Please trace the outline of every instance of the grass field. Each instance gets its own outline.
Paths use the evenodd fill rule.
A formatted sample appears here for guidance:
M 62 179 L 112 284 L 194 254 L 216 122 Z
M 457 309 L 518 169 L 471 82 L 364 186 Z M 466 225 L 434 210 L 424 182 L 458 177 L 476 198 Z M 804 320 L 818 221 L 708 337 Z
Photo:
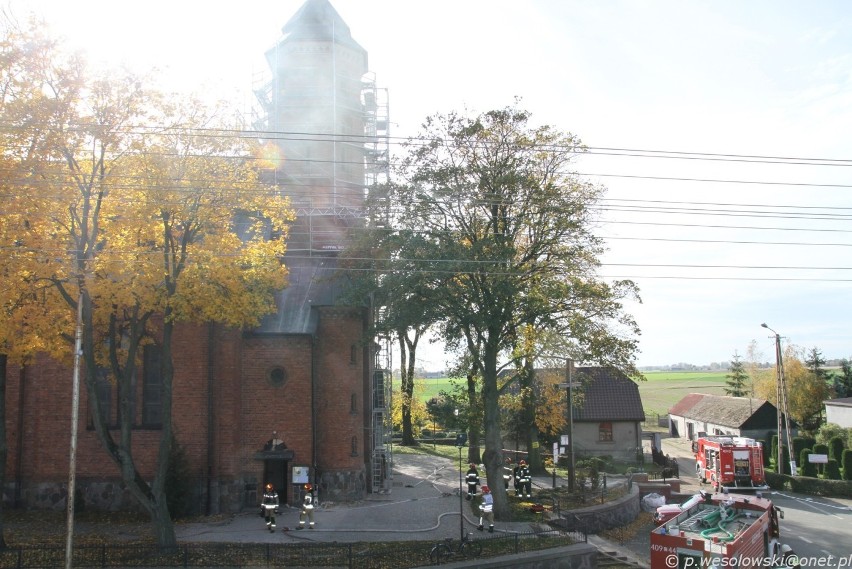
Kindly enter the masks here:
M 663 415 L 686 394 L 693 392 L 720 395 L 724 395 L 724 390 L 727 372 L 723 371 L 713 372 L 707 371 L 697 372 L 645 372 L 646 381 L 638 383 L 640 394 L 646 415 L 658 414 Z M 451 390 L 450 378 L 438 378 L 417 380 L 419 397 L 424 401 L 438 395 L 441 390 Z
M 665 415 L 669 409 L 683 397 L 689 393 L 701 393 L 717 395 L 724 395 L 724 388 L 726 384 L 727 371 L 711 372 L 645 372 L 646 381 L 638 383 L 641 398 L 646 415 L 655 414 Z

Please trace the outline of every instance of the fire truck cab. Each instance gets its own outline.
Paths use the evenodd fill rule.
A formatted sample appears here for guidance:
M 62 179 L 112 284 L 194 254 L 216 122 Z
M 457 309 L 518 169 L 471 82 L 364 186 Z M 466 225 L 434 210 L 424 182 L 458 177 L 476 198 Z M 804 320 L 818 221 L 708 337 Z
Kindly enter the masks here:
M 696 474 L 701 482 L 711 484 L 715 490 L 720 491 L 724 489 L 735 490 L 767 490 L 763 465 L 763 452 L 762 443 L 751 438 L 732 436 L 706 436 L 697 438 L 693 443 L 693 451 L 695 455 Z

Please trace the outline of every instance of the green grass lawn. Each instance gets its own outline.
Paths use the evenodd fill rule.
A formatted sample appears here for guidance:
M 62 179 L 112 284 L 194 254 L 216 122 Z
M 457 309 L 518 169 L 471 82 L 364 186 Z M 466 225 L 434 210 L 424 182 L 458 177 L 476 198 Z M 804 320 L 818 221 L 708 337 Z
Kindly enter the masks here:
M 724 395 L 727 371 L 698 371 L 694 372 L 645 372 L 646 381 L 638 382 L 639 389 L 646 415 L 651 416 L 655 414 L 663 415 L 667 414 L 669 409 L 684 396 L 692 392 L 720 395 Z M 451 391 L 450 378 L 438 378 L 417 380 L 419 397 L 424 401 L 436 396 L 443 390 Z

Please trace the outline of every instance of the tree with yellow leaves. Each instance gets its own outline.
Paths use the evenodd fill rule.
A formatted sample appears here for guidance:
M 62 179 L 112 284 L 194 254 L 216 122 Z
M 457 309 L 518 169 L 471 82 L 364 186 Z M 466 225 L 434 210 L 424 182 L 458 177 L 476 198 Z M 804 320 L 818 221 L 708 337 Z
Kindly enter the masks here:
M 829 386 L 825 380 L 820 378 L 807 368 L 803 362 L 801 350 L 793 345 L 788 345 L 783 356 L 783 368 L 789 414 L 804 430 L 814 432 L 818 429 L 821 421 L 822 402 L 830 398 L 831 393 Z M 755 391 L 758 396 L 771 402 L 777 406 L 777 372 L 773 369 L 771 373 L 763 373 L 757 376 L 755 387 Z
M 165 483 L 172 443 L 173 336 L 176 323 L 216 321 L 235 327 L 252 326 L 274 308 L 273 293 L 286 285 L 286 270 L 282 263 L 287 227 L 293 212 L 274 186 L 263 182 L 256 140 L 241 135 L 240 124 L 224 106 L 209 108 L 197 100 L 162 94 L 143 86 L 145 79 L 128 74 L 90 75 L 82 61 L 54 51 L 27 66 L 32 92 L 20 102 L 29 106 L 16 125 L 23 148 L 32 148 L 33 161 L 14 180 L 18 194 L 4 208 L 16 212 L 15 245 L 31 254 L 29 282 L 43 288 L 43 308 L 63 302 L 65 315 L 79 313 L 86 388 L 96 434 L 118 469 L 125 486 L 150 516 L 158 544 L 165 547 L 177 544 L 166 499 Z M 133 456 L 132 380 L 141 361 L 144 346 L 154 343 L 160 350 L 162 389 L 161 435 L 154 478 L 150 481 L 141 476 Z M 96 390 L 104 371 L 118 389 L 118 435 L 111 433 Z

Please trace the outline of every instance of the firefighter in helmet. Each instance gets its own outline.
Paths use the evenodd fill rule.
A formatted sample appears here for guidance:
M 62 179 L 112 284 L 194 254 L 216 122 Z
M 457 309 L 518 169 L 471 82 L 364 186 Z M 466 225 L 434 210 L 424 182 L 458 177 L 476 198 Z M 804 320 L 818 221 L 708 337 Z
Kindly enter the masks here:
M 466 500 L 471 500 L 477 494 L 477 487 L 480 482 L 478 471 L 476 465 L 473 463 L 469 463 L 469 468 L 466 474 L 467 490 Z
M 531 476 L 529 467 L 524 459 L 519 462 L 519 468 L 518 473 L 519 481 L 518 496 L 522 496 L 527 498 L 531 498 Z
M 515 496 L 521 496 L 520 487 L 520 463 L 516 463 L 513 468 L 513 481 Z
M 488 521 L 489 525 L 488 532 L 493 533 L 494 529 L 493 497 L 488 485 L 482 485 L 482 502 L 480 506 L 481 515 L 479 521 L 478 530 L 483 532 L 484 526 L 484 521 Z
M 305 493 L 302 504 L 299 521 L 298 530 L 304 529 L 307 520 L 308 529 L 314 529 L 314 513 L 315 501 L 312 493 L 313 489 L 312 485 L 308 483 L 304 485 L 304 489 Z
M 265 518 L 267 527 L 270 532 L 274 532 L 276 527 L 276 513 L 278 512 L 279 504 L 279 497 L 272 484 L 267 482 L 264 492 L 261 505 Z

